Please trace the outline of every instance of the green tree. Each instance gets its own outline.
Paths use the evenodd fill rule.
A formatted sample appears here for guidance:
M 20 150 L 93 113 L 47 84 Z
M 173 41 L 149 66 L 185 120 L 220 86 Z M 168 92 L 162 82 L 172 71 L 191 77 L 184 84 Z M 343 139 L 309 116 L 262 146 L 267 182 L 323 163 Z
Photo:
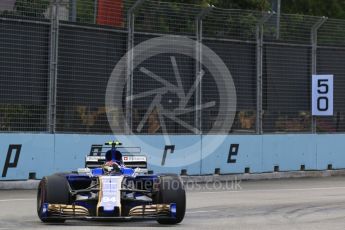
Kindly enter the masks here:
M 269 10 L 270 8 L 270 0 L 171 0 L 171 2 L 183 3 L 194 4 L 204 6 L 208 5 L 206 4 L 214 5 L 215 7 L 229 9 L 241 9 L 254 10 L 258 10 L 262 11 L 263 10 Z
M 95 0 L 77 0 L 77 22 L 94 24 L 94 20 L 95 12 L 94 6 L 95 8 L 94 1 Z
M 271 5 L 269 0 L 233 0 L 229 1 L 225 0 L 208 0 L 208 3 L 215 6 L 220 8 L 233 9 L 237 9 L 256 10 L 262 11 L 266 10 L 269 10 Z
M 283 13 L 296 14 L 300 14 L 320 16 L 326 16 L 332 18 L 345 19 L 345 1 L 341 0 L 326 0 L 328 1 L 322 0 L 283 0 L 282 3 L 282 9 Z
M 30 17 L 37 17 L 42 18 L 44 17 L 44 13 L 49 5 L 49 0 L 17 0 L 15 4 L 16 14 L 18 15 Z
M 345 19 L 345 0 L 281 0 L 281 5 L 282 13 L 293 14 L 313 15 L 318 16 L 325 16 L 333 18 Z M 195 4 L 204 6 L 210 4 L 220 8 L 231 9 L 239 9 L 254 10 L 265 11 L 271 9 L 271 0 L 171 0 L 171 2 L 184 3 Z

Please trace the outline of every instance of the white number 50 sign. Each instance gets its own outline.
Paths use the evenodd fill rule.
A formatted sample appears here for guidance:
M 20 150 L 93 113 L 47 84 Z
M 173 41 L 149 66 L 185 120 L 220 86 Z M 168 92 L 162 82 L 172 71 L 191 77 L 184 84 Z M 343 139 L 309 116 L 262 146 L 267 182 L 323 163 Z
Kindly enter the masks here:
M 312 115 L 317 116 L 332 116 L 333 114 L 333 75 L 313 75 L 312 78 Z

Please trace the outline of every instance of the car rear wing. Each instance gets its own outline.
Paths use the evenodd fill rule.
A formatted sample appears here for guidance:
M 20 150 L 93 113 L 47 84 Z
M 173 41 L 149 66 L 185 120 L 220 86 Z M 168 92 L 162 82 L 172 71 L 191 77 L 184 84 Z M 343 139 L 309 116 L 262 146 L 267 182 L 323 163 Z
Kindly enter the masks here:
M 97 156 L 105 155 L 106 151 L 112 148 L 110 146 L 106 146 L 95 144 L 91 146 L 91 148 L 90 153 L 87 155 L 92 156 L 98 155 Z M 140 154 L 141 152 L 141 148 L 139 147 L 116 147 L 117 151 L 118 150 L 124 155 L 128 154 L 129 155 L 136 154 Z
M 122 157 L 123 162 L 126 166 L 134 169 L 136 168 L 147 169 L 147 157 L 141 154 L 140 155 L 141 151 L 140 147 L 117 147 L 118 148 L 115 148 L 121 152 L 123 156 Z M 100 167 L 104 164 L 106 160 L 105 155 L 106 151 L 103 149 L 108 150 L 112 147 L 108 147 L 100 145 L 93 145 L 89 154 L 89 155 L 86 156 L 85 161 L 85 167 L 88 168 L 96 168 Z
M 135 169 L 135 168 L 139 168 L 146 169 L 147 167 L 147 160 L 146 156 L 142 155 L 124 155 L 122 158 L 123 162 L 127 167 Z M 85 163 L 85 167 L 88 168 L 96 168 L 100 167 L 104 164 L 106 160 L 105 156 L 86 156 Z

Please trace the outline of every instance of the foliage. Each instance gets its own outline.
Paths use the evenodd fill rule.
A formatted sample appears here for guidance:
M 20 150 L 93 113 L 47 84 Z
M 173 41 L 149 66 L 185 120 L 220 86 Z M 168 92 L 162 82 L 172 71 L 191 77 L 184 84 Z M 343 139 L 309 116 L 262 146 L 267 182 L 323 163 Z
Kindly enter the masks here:
M 204 1 L 209 3 L 207 4 L 213 5 L 219 8 L 232 9 L 239 9 L 254 10 L 265 11 L 270 9 L 270 1 L 268 0 L 234 0 L 230 1 L 224 0 L 206 0 Z
M 282 13 L 293 14 L 313 15 L 318 16 L 326 16 L 332 18 L 345 19 L 345 1 L 335 0 L 281 0 L 281 5 Z M 230 9 L 240 9 L 264 11 L 270 10 L 272 0 L 195 0 L 158 0 L 158 2 L 164 2 L 188 4 L 194 4 L 202 7 L 206 7 L 209 4 L 219 8 Z M 49 4 L 49 0 L 17 0 L 15 4 L 16 14 L 23 16 L 34 17 L 42 17 Z M 77 17 L 79 22 L 94 23 L 94 0 L 77 0 Z M 132 0 L 122 0 L 125 2 L 132 2 Z M 174 11 L 179 9 L 175 7 Z
M 35 113 L 32 109 L 33 105 L 8 104 L 0 104 L 0 131 L 30 131 L 33 127 L 27 124 L 34 124 L 39 125 L 43 122 L 42 117 L 46 115 L 45 106 L 40 107 L 36 107 Z
M 48 7 L 50 2 L 48 1 L 50 0 L 17 0 L 15 4 L 16 14 L 23 16 L 31 17 L 42 18 L 44 17 L 44 13 Z
M 94 0 L 77 0 L 77 22 L 86 23 L 90 23 L 90 24 L 94 23 L 94 4 Z
M 182 3 L 194 4 L 203 6 L 204 7 L 208 4 L 213 5 L 216 7 L 220 8 L 231 9 L 238 9 L 259 10 L 269 10 L 270 8 L 270 0 L 230 0 L 232 1 L 226 0 L 171 0 L 171 2 Z
M 341 0 L 281 0 L 281 4 L 282 13 L 293 14 L 298 14 L 320 16 L 326 16 L 332 18 L 345 19 L 345 1 Z M 171 2 L 186 3 L 193 4 L 197 4 L 203 6 L 210 4 L 215 6 L 219 8 L 232 9 L 237 9 L 256 10 L 263 11 L 270 10 L 271 6 L 271 0 L 212 0 L 171 0 Z
M 345 1 L 335 0 L 326 0 L 328 1 L 322 0 L 283 0 L 282 3 L 282 9 L 284 13 L 295 14 L 300 14 L 320 16 L 326 16 L 332 18 L 345 19 Z

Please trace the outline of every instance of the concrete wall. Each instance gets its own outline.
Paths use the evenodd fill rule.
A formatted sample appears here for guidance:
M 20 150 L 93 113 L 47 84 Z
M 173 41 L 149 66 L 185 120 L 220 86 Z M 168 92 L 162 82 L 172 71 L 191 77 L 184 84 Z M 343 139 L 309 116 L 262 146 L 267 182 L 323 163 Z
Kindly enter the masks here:
M 275 166 L 279 166 L 279 170 L 284 171 L 300 170 L 301 165 L 305 165 L 305 170 L 325 170 L 330 163 L 335 169 L 345 168 L 345 134 L 276 134 L 274 135 L 185 135 L 159 136 L 154 135 L 132 136 L 116 136 L 116 139 L 122 141 L 125 146 L 141 147 L 141 153 L 148 155 L 149 167 L 156 172 L 171 172 L 180 173 L 183 168 L 190 175 L 213 174 L 216 168 L 222 173 L 243 173 L 245 168 L 249 168 L 251 173 L 272 172 Z M 68 171 L 84 166 L 84 158 L 90 151 L 92 144 L 102 144 L 106 141 L 115 139 L 110 135 L 86 135 L 64 134 L 0 134 L 0 180 L 15 180 L 28 179 L 30 173 L 36 173 L 37 179 L 58 171 Z M 15 156 L 20 145 L 20 152 L 17 164 Z M 164 155 L 166 145 L 175 147 L 173 153 L 169 147 Z M 229 154 L 231 144 L 233 149 L 230 159 Z M 166 154 L 164 166 L 161 162 Z M 235 151 L 238 144 L 237 155 Z

